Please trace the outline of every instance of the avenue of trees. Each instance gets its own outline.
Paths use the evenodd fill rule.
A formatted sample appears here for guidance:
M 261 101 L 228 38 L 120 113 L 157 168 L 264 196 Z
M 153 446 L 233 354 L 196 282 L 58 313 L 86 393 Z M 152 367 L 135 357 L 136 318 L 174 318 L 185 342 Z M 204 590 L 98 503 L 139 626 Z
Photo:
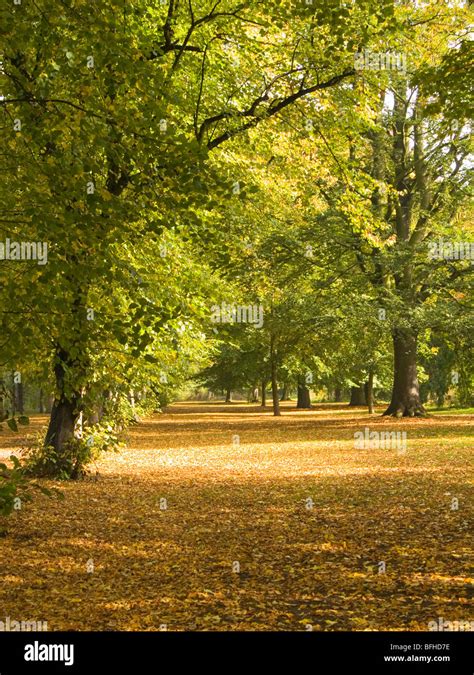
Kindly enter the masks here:
M 336 402 L 352 390 L 353 402 L 374 408 L 374 391 L 384 391 L 390 402 L 384 414 L 397 417 L 425 415 L 424 401 L 442 405 L 450 391 L 464 407 L 474 404 L 473 318 L 474 226 L 469 192 L 471 179 L 472 57 L 469 5 L 464 2 L 397 0 L 293 0 L 112 0 L 104 4 L 80 0 L 4 3 L 1 10 L 0 103 L 2 122 L 0 242 L 46 242 L 47 261 L 0 259 L 1 415 L 14 429 L 28 408 L 50 413 L 49 426 L 36 457 L 37 474 L 77 477 L 95 444 L 105 447 L 140 410 L 158 410 L 192 382 L 228 397 L 239 390 L 265 406 L 267 390 L 277 416 L 280 398 L 295 394 L 299 407 L 310 407 L 310 390 L 323 390 Z M 212 322 L 213 307 L 261 308 L 262 323 L 226 317 Z M 355 55 L 402 54 L 401 67 L 356 66 Z

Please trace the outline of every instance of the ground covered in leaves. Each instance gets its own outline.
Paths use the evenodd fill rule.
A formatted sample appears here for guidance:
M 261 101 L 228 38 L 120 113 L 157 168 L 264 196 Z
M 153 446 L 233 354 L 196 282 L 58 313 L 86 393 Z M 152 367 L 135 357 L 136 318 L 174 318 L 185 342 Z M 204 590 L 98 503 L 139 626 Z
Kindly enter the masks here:
M 103 457 L 87 479 L 72 483 L 45 483 L 60 487 L 66 498 L 60 501 L 40 495 L 9 519 L 7 535 L 0 539 L 0 619 L 48 621 L 48 630 L 310 630 L 427 630 L 429 622 L 441 618 L 452 621 L 474 620 L 472 598 L 472 458 L 474 443 L 474 415 L 445 414 L 422 420 L 392 420 L 335 404 L 300 412 L 285 406 L 280 419 L 249 404 L 178 404 L 129 430 L 127 449 Z M 354 449 L 354 432 L 365 429 L 407 431 L 407 451 L 393 449 Z M 0 436 L 0 459 L 21 446 L 19 436 L 3 431 Z M 35 417 L 32 427 L 40 426 L 46 418 Z

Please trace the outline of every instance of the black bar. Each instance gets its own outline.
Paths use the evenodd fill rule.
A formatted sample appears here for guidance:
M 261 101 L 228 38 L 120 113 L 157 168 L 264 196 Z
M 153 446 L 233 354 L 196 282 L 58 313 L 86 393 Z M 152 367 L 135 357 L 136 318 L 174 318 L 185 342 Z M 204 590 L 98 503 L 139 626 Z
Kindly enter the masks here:
M 0 632 L 0 675 L 19 675 L 39 673 L 78 673 L 85 675 L 129 672 L 133 675 L 149 673 L 170 673 L 201 669 L 207 671 L 254 673 L 256 668 L 262 669 L 262 675 L 272 672 L 305 673 L 309 675 L 351 673 L 423 673 L 463 675 L 472 675 L 474 671 L 472 656 L 473 634 L 468 632 L 354 632 L 236 633 L 200 632 L 178 633 L 167 632 L 125 633 L 117 632 L 95 633 L 65 632 Z M 34 658 L 47 657 L 52 659 L 62 657 L 65 661 L 27 661 L 26 656 Z M 72 657 L 73 661 L 69 666 L 64 663 Z M 63 646 L 73 645 L 73 652 Z M 49 645 L 56 645 L 50 652 Z

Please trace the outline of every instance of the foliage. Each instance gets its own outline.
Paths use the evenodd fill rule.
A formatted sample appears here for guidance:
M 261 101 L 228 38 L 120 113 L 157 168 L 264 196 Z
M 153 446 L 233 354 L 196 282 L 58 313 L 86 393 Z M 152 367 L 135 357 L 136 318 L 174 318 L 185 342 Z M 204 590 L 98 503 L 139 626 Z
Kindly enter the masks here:
M 4 517 L 10 515 L 13 511 L 21 509 L 24 503 L 31 502 L 32 498 L 32 494 L 35 490 L 49 497 L 56 496 L 62 497 L 60 492 L 54 489 L 52 490 L 29 479 L 25 464 L 16 455 L 11 455 L 9 459 L 12 466 L 0 462 L 0 516 Z
M 29 425 L 29 420 L 28 416 L 24 415 L 4 415 L 1 420 L 0 427 L 0 432 L 3 428 L 2 424 L 5 422 L 10 430 L 15 432 L 19 430 L 19 425 Z
M 472 234 L 469 71 L 473 46 L 468 34 L 469 9 L 464 2 L 372 3 L 243 1 L 159 2 L 114 0 L 103 7 L 81 0 L 23 4 L 3 8 L 2 87 L 1 101 L 5 153 L 1 156 L 2 237 L 47 243 L 49 256 L 45 266 L 3 259 L 0 268 L 0 329 L 8 337 L 2 345 L 2 363 L 44 384 L 58 405 L 74 403 L 68 430 L 70 435 L 81 412 L 88 418 L 109 405 L 109 423 L 123 427 L 137 416 L 125 399 L 146 396 L 148 410 L 164 406 L 199 372 L 215 387 L 253 387 L 271 378 L 292 385 L 307 372 L 315 385 L 328 387 L 363 380 L 372 372 L 380 386 L 388 387 L 394 369 L 390 339 L 400 329 L 416 336 L 419 374 L 436 372 L 425 360 L 432 332 L 455 333 L 448 346 L 461 356 L 458 396 L 468 404 L 472 397 L 469 332 L 472 326 L 472 266 L 461 261 L 429 260 L 428 248 L 440 236 L 461 242 Z M 210 306 L 221 301 L 262 303 L 266 315 L 263 328 L 210 326 Z M 398 51 L 406 58 L 406 69 L 355 68 L 355 54 Z
M 63 480 L 83 478 L 90 470 L 90 464 L 95 462 L 102 453 L 109 451 L 118 452 L 122 445 L 119 436 L 110 424 L 97 424 L 85 428 L 81 437 L 75 436 L 66 443 L 61 453 L 57 452 L 54 447 L 47 446 L 40 435 L 36 444 L 27 449 L 24 454 L 24 460 L 23 471 L 25 475 L 40 477 L 54 477 Z
M 46 508 L 37 500 L 12 523 L 12 536 L 2 542 L 0 556 L 8 562 L 0 589 L 1 602 L 5 616 L 28 616 L 33 602 L 36 616 L 48 618 L 50 630 L 158 630 L 165 625 L 169 631 L 300 631 L 311 625 L 314 631 L 366 630 L 427 631 L 428 622 L 440 616 L 450 619 L 472 618 L 467 614 L 472 582 L 470 562 L 472 503 L 467 489 L 472 465 L 473 415 L 455 411 L 422 420 L 392 420 L 324 405 L 302 414 L 285 414 L 278 420 L 245 405 L 234 404 L 231 415 L 225 405 L 177 404 L 166 414 L 150 418 L 131 430 L 129 447 L 121 453 L 101 456 L 99 481 L 80 481 L 64 486 L 67 498 L 59 508 Z M 406 455 L 390 449 L 354 450 L 354 433 L 366 426 L 379 431 L 402 429 L 409 435 Z M 459 509 L 451 509 L 453 496 L 459 499 Z M 385 561 L 386 573 L 379 573 L 379 561 Z

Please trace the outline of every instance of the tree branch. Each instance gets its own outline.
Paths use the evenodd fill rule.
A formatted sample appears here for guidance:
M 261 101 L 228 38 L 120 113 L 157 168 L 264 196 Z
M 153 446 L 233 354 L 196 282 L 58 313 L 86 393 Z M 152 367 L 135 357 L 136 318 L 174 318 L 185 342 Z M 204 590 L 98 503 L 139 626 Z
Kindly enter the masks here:
M 275 100 L 269 105 L 265 111 L 257 115 L 256 111 L 258 106 L 269 98 L 269 86 L 265 89 L 264 93 L 257 97 L 247 109 L 235 112 L 224 112 L 213 116 L 203 121 L 199 130 L 199 140 L 202 140 L 207 129 L 214 124 L 225 119 L 252 117 L 251 120 L 233 129 L 229 129 L 216 138 L 207 143 L 208 149 L 212 149 L 248 129 L 255 127 L 263 120 L 272 117 L 293 103 L 314 92 L 335 86 L 345 79 L 351 76 L 355 73 L 355 69 L 348 69 L 339 75 L 335 76 L 324 82 L 307 87 L 301 87 L 294 93 L 284 98 Z M 279 76 L 274 79 L 280 79 L 285 76 Z M 285 73 L 286 76 L 291 73 Z

